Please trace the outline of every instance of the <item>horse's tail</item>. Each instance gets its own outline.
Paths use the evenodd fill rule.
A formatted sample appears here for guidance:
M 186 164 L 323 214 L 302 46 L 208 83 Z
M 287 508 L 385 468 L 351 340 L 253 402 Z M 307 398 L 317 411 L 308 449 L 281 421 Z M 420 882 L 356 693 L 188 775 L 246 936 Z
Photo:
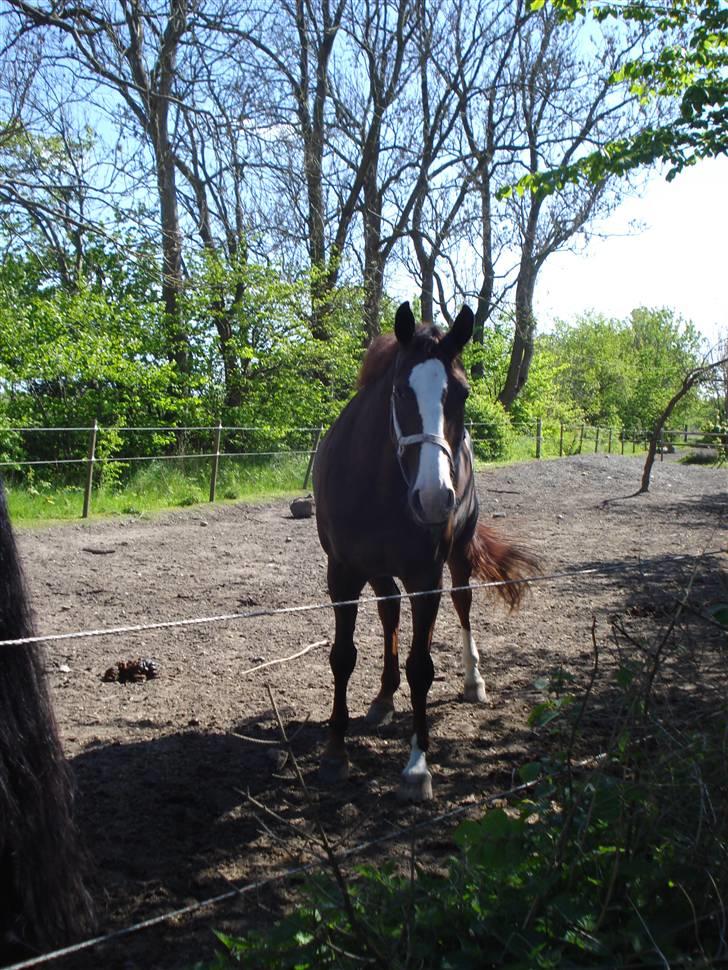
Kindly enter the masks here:
M 473 535 L 466 547 L 466 554 L 474 576 L 484 582 L 494 582 L 501 583 L 493 588 L 512 609 L 518 605 L 527 587 L 523 580 L 540 572 L 539 560 L 531 553 L 497 534 L 495 530 L 478 521 Z
M 37 645 L 0 646 L 0 900 L 0 956 L 7 958 L 68 942 L 91 928 L 91 904 L 82 879 L 82 851 L 72 816 L 73 790 L 45 680 L 43 654 Z M 3 489 L 0 484 L 0 640 L 24 638 L 33 635 L 33 624 L 16 546 L 7 511 Z

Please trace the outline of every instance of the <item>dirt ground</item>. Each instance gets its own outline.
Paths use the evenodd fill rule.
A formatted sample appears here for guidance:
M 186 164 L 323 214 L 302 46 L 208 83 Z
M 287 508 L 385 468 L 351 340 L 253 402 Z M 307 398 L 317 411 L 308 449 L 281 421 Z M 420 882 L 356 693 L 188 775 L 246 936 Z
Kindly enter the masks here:
M 410 718 L 406 686 L 393 725 L 367 734 L 361 721 L 380 681 L 381 638 L 375 605 L 361 607 L 358 626 L 359 661 L 350 685 L 352 775 L 346 785 L 334 791 L 318 787 L 315 773 L 332 701 L 327 646 L 314 647 L 305 657 L 249 674 L 242 671 L 332 636 L 333 617 L 329 609 L 123 635 L 61 641 L 47 646 L 48 668 L 62 735 L 79 789 L 79 817 L 89 851 L 100 931 L 107 932 L 186 905 L 312 859 L 304 837 L 317 810 L 333 839 L 352 847 L 464 805 L 476 812 L 486 796 L 512 785 L 518 765 L 540 757 L 541 735 L 527 726 L 537 678 L 562 665 L 584 679 L 592 659 L 592 622 L 606 655 L 615 616 L 646 637 L 658 630 L 664 613 L 686 584 L 696 560 L 707 549 L 715 553 L 698 563 L 692 605 L 698 611 L 728 595 L 720 517 L 726 506 L 726 469 L 658 461 L 650 494 L 636 498 L 643 458 L 591 455 L 498 468 L 477 475 L 482 518 L 540 555 L 545 573 L 596 568 L 596 572 L 534 584 L 519 612 L 511 614 L 480 592 L 474 596 L 473 625 L 490 699 L 485 707 L 463 702 L 459 634 L 453 607 L 444 598 L 432 647 L 437 675 L 430 694 L 434 802 L 421 806 L 403 805 L 394 797 L 399 775 L 407 759 Z M 292 520 L 286 502 L 198 507 L 147 518 L 128 517 L 20 532 L 19 540 L 40 632 L 64 632 L 325 602 L 325 564 L 313 520 Z M 215 944 L 212 928 L 240 931 L 267 918 L 262 908 L 285 904 L 288 882 L 266 896 L 251 894 L 55 963 L 62 968 L 180 968 L 211 957 Z M 235 736 L 274 741 L 279 737 L 266 685 L 280 708 L 311 794 L 308 802 L 279 749 Z M 156 659 L 160 676 L 147 682 L 122 684 L 101 681 L 108 666 L 139 655 Z M 444 822 L 420 835 L 420 851 L 436 859 L 451 848 L 452 822 Z M 404 851 L 395 839 L 367 852 L 374 859 Z M 404 610 L 403 644 L 410 626 Z M 248 794 L 278 818 L 251 803 Z

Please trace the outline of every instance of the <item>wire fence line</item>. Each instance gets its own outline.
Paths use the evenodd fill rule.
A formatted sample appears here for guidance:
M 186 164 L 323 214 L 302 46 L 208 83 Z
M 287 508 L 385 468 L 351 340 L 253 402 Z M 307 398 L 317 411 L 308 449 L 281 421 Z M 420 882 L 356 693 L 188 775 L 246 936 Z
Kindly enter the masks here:
M 301 487 L 307 489 L 319 442 L 326 426 L 260 426 L 210 425 L 180 426 L 102 426 L 95 422 L 93 426 L 57 427 L 19 426 L 0 429 L 0 455 L 2 455 L 3 437 L 9 434 L 60 433 L 87 435 L 85 455 L 34 459 L 5 457 L 0 462 L 0 469 L 15 471 L 56 466 L 85 466 L 86 472 L 83 493 L 83 519 L 89 516 L 96 467 L 132 465 L 136 463 L 210 461 L 210 502 L 215 502 L 218 474 L 221 461 L 229 459 L 275 460 L 308 458 L 308 463 Z M 638 446 L 645 447 L 652 433 L 641 429 L 632 432 L 622 428 L 548 422 L 538 418 L 535 424 L 513 428 L 517 436 L 535 441 L 534 458 L 542 458 L 545 441 L 550 440 L 555 451 L 558 438 L 558 455 L 581 454 L 593 438 L 595 454 L 601 449 L 610 454 L 618 441 L 622 455 L 627 443 L 631 442 L 633 454 Z M 99 444 L 99 435 L 125 433 L 144 433 L 167 434 L 177 442 L 177 452 L 140 455 L 104 453 Z M 286 436 L 312 436 L 309 447 L 253 447 L 240 450 L 226 450 L 221 446 L 225 433 L 256 435 L 268 442 L 275 441 L 283 442 Z M 691 439 L 701 438 L 703 443 L 726 444 L 726 434 L 719 432 L 692 431 L 686 426 L 681 429 L 663 430 L 660 441 L 660 452 L 680 438 L 686 446 Z M 213 450 L 185 451 L 183 446 L 184 436 L 192 432 L 212 435 Z M 486 421 L 468 421 L 467 426 L 474 443 L 486 443 L 493 440 L 486 430 L 492 426 Z M 573 436 L 570 443 L 566 441 L 567 436 Z
M 218 624 L 227 622 L 307 613 L 355 605 L 362 606 L 397 600 L 403 600 L 464 591 L 480 591 L 515 585 L 529 585 L 565 579 L 566 580 L 590 574 L 628 573 L 630 567 L 615 563 L 606 565 L 564 570 L 516 579 L 472 583 L 468 585 L 446 586 L 421 591 L 403 592 L 381 596 L 371 595 L 343 601 L 329 601 L 284 607 L 259 608 L 243 611 L 206 616 L 59 633 L 42 634 L 23 638 L 0 640 L 0 647 L 22 646 L 41 643 L 49 643 L 67 640 L 115 636 L 185 627 Z M 670 562 L 691 561 L 728 552 L 728 547 L 708 551 L 694 555 L 669 556 Z
M 260 880 L 240 886 L 233 886 L 221 893 L 167 912 L 60 949 L 9 965 L 3 970 L 27 970 L 119 940 L 152 927 L 161 925 L 174 919 L 192 915 L 240 897 L 255 893 L 270 885 L 324 868 L 328 863 L 326 859 L 319 858 L 307 863 L 282 870 Z M 483 797 L 476 805 L 471 796 L 464 801 L 430 819 L 426 819 L 335 853 L 336 864 L 340 864 L 377 846 L 394 841 L 411 842 L 417 834 L 467 814 L 487 808 L 531 790 L 543 782 L 539 777 Z M 605 751 L 573 763 L 572 770 L 595 768 L 607 758 Z
M 349 605 L 378 603 L 383 601 L 459 591 L 467 589 L 480 590 L 506 585 L 543 582 L 580 577 L 589 574 L 605 574 L 629 571 L 621 563 L 596 567 L 567 570 L 516 580 L 497 581 L 408 593 L 364 597 L 360 599 L 245 612 L 100 630 L 90 630 L 0 641 L 0 647 L 20 645 L 82 637 L 113 635 L 188 625 L 312 611 Z M 262 879 L 239 886 L 234 885 L 223 892 L 77 943 L 9 965 L 5 970 L 29 970 L 113 942 L 184 916 L 190 916 L 243 896 L 258 892 L 265 887 L 321 868 L 326 864 L 325 860 L 317 859 L 303 865 L 282 870 Z M 417 832 L 440 825 L 474 810 L 475 806 L 470 798 L 467 803 L 462 802 L 446 812 L 402 829 L 359 844 L 336 854 L 336 862 L 341 862 L 387 842 L 406 838 L 411 841 Z M 541 782 L 539 777 L 482 798 L 477 808 L 481 809 L 528 791 Z M 293 661 L 327 641 L 317 641 L 289 656 L 257 665 L 243 673 L 251 673 L 276 664 Z M 693 555 L 670 556 L 670 561 L 675 562 L 703 559 L 728 552 L 728 548 L 718 548 Z M 602 752 L 574 764 L 575 769 L 595 767 L 607 756 Z

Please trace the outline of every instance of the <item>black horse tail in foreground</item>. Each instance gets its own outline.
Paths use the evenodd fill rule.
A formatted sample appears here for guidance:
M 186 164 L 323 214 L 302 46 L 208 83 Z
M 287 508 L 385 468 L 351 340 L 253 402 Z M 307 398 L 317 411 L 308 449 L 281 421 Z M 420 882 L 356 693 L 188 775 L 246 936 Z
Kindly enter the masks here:
M 68 942 L 91 927 L 91 904 L 81 878 L 81 853 L 72 815 L 73 794 L 68 768 L 63 754 L 45 680 L 42 651 L 35 645 L 0 646 L 0 958 L 5 962 Z M 33 634 L 33 625 L 3 491 L 0 485 L 0 640 L 24 638 Z
M 425 702 L 435 673 L 429 649 L 441 596 L 443 567 L 447 561 L 454 588 L 452 598 L 460 622 L 465 673 L 464 694 L 466 701 L 485 702 L 485 687 L 478 666 L 478 653 L 470 628 L 471 576 L 483 581 L 507 582 L 524 578 L 538 570 L 535 558 L 479 522 L 473 472 L 473 456 L 463 417 L 469 387 L 458 355 L 473 333 L 473 314 L 466 306 L 445 335 L 434 327 L 417 327 L 408 303 L 397 309 L 394 335 L 382 335 L 372 343 L 363 362 L 358 391 L 323 439 L 315 459 L 314 482 L 319 538 L 328 557 L 328 586 L 333 602 L 356 601 L 368 581 L 378 596 L 393 597 L 400 593 L 394 577 L 400 578 L 408 594 L 435 591 L 412 597 L 413 639 L 406 666 L 414 719 L 411 755 L 401 777 L 400 796 L 415 800 L 432 798 L 431 776 L 425 759 L 429 744 Z M 335 685 L 329 740 L 321 761 L 320 778 L 327 783 L 345 779 L 349 771 L 344 739 L 348 724 L 347 685 L 358 655 L 353 641 L 357 605 L 335 606 L 335 638 L 330 657 Z M 373 726 L 392 720 L 393 699 L 400 682 L 398 640 L 400 601 L 394 598 L 378 603 L 384 634 L 384 666 L 380 690 L 366 717 Z M 525 583 L 493 587 L 511 607 L 519 602 Z

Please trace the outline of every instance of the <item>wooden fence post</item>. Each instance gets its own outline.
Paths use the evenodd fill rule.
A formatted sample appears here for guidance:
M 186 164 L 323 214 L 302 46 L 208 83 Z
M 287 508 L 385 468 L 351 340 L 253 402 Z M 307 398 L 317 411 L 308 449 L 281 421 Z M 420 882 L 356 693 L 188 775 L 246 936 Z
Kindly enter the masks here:
M 688 439 L 688 424 L 684 425 L 684 443 L 687 443 Z
M 323 430 L 323 426 L 320 426 L 317 430 L 307 468 L 302 487 L 305 491 L 307 487 L 312 470 L 315 457 Z
M 89 514 L 90 506 L 91 493 L 93 485 L 93 479 L 95 459 L 95 452 L 98 429 L 98 422 L 95 418 L 93 427 L 90 432 L 89 437 L 87 455 L 87 463 L 86 480 L 84 492 L 84 496 L 82 517 L 87 518 Z
M 595 430 L 596 430 L 595 441 L 595 454 L 598 453 L 599 444 L 600 430 L 599 426 L 597 426 Z
M 541 458 L 542 445 L 542 418 L 538 416 L 536 423 L 536 458 L 539 459 Z
M 608 454 L 611 454 L 612 448 L 612 442 L 613 430 L 611 426 L 610 426 L 608 430 Z
M 222 429 L 221 421 L 220 420 L 215 431 L 212 461 L 209 502 L 213 503 L 215 501 L 217 480 L 218 476 L 220 456 L 220 448 Z
M 583 445 L 584 435 L 584 423 L 582 423 L 580 427 L 580 431 L 579 446 L 578 453 L 581 454 Z
M 559 457 L 563 457 L 563 449 L 564 429 L 564 425 L 562 420 L 560 423 L 560 428 L 559 451 Z
M 625 437 L 625 431 L 623 427 L 620 432 L 621 452 L 622 455 L 624 455 Z

